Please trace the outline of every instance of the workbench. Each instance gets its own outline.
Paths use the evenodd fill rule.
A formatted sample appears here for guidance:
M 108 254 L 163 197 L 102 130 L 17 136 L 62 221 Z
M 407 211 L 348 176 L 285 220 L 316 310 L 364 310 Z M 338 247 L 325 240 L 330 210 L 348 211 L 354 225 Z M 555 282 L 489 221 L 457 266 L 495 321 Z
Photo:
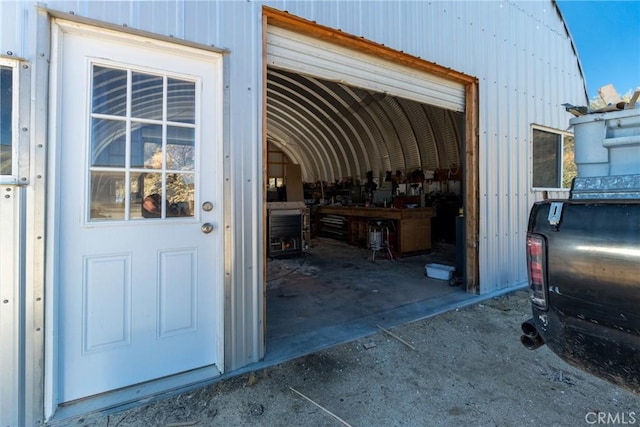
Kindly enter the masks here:
M 334 206 L 320 206 L 317 210 L 315 216 L 316 229 L 318 234 L 332 237 L 341 238 L 350 244 L 367 247 L 367 235 L 371 221 L 380 220 L 391 223 L 390 232 L 390 244 L 394 253 L 398 256 L 402 256 L 431 250 L 431 219 L 434 215 L 434 209 L 430 207 L 420 208 L 389 208 Z

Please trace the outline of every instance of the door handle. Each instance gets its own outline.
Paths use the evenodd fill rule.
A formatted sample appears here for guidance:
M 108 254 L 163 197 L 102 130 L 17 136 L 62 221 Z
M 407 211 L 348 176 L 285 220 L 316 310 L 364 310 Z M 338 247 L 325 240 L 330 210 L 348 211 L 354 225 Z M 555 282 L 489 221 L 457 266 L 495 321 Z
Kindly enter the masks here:
M 201 231 L 206 234 L 208 234 L 212 232 L 214 228 L 214 226 L 210 223 L 203 223 L 201 227 Z

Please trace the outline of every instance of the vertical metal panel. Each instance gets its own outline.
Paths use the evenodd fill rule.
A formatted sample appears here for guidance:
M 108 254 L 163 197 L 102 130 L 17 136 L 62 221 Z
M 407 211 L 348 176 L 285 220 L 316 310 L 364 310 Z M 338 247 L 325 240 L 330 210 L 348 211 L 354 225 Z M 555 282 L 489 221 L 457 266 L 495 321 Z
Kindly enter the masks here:
M 15 186 L 0 186 L 0 268 L 0 425 L 5 426 L 20 425 L 24 406 L 22 402 L 24 375 L 22 361 L 24 357 L 24 350 L 21 344 L 21 337 L 24 332 L 21 317 L 24 296 L 22 292 L 23 270 L 24 254 L 21 242 L 24 237 L 23 214 L 22 210 L 24 195 L 23 188 Z
M 24 6 L 21 2 L 12 2 L 0 1 L 0 16 L 1 20 L 0 31 L 0 54 L 22 57 L 26 57 L 23 47 L 23 40 Z
M 229 250 L 225 254 L 225 259 L 229 264 L 225 294 L 230 302 L 227 311 L 225 337 L 225 368 L 231 370 L 259 360 L 264 355 L 263 326 L 262 274 L 263 270 L 262 243 L 263 228 L 262 219 L 262 127 L 262 63 L 261 4 L 250 2 L 221 2 L 218 8 L 219 15 L 213 17 L 209 28 L 214 28 L 220 38 L 211 40 L 214 44 L 230 48 L 231 54 L 225 59 L 229 72 L 225 87 L 228 91 L 228 103 L 225 107 L 227 129 L 225 135 L 225 154 L 229 159 L 229 169 L 225 171 L 225 179 L 229 180 L 228 192 L 224 195 L 230 202 L 226 225 L 229 229 Z
M 45 277 L 46 255 L 45 246 L 47 183 L 47 156 L 48 141 L 47 136 L 49 95 L 49 21 L 45 12 L 32 6 L 27 9 L 28 19 L 24 30 L 24 39 L 29 47 L 28 57 L 32 66 L 32 84 L 31 89 L 32 109 L 30 113 L 30 146 L 31 150 L 29 184 L 25 189 L 26 196 L 24 205 L 25 237 L 23 242 L 25 249 L 24 267 L 25 271 L 24 342 L 24 370 L 25 374 L 24 393 L 24 417 L 25 425 L 42 425 L 44 418 L 46 370 L 45 365 L 45 314 L 53 316 L 51 304 L 47 314 L 44 306 L 49 302 L 45 297 Z
M 15 92 L 18 96 L 18 108 L 14 113 L 18 120 L 18 167 L 16 172 L 16 180 L 21 186 L 0 186 L 0 425 L 28 425 L 31 419 L 26 413 L 26 407 L 30 407 L 30 402 L 26 400 L 30 377 L 27 371 L 29 364 L 26 336 L 28 303 L 29 299 L 26 278 L 26 202 L 28 191 L 27 185 L 32 180 L 30 159 L 31 117 L 30 113 L 31 101 L 30 93 L 32 64 L 29 60 L 30 52 L 24 49 L 30 46 L 30 38 L 26 30 L 29 26 L 29 18 L 33 16 L 33 9 L 29 10 L 20 2 L 0 2 L 0 54 L 19 59 L 16 70 L 20 81 Z

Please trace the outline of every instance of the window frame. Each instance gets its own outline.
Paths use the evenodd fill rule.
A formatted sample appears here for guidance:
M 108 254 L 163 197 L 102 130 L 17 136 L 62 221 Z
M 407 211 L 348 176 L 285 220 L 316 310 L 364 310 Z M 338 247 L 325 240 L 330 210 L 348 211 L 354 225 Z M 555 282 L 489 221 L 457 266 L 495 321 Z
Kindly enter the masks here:
M 565 170 L 565 164 L 563 156 L 565 145 L 565 139 L 568 137 L 574 138 L 573 132 L 536 124 L 532 124 L 530 133 L 531 137 L 530 152 L 530 172 L 529 176 L 530 182 L 530 188 L 534 191 L 570 191 L 570 188 L 566 188 L 562 186 L 562 183 Z M 534 186 L 534 157 L 535 131 L 540 131 L 560 136 L 560 143 L 556 155 L 556 162 L 555 166 L 558 173 L 557 185 L 553 187 L 543 186 Z
M 11 72 L 11 143 L 10 147 L 11 157 L 11 174 L 0 174 L 0 183 L 5 184 L 13 184 L 17 182 L 19 153 L 18 148 L 18 128 L 19 102 L 20 85 L 18 61 L 7 59 L 3 57 L 0 57 L 0 67 L 10 68 Z
M 28 127 L 22 123 L 28 123 L 29 118 L 28 85 L 28 75 L 29 65 L 19 58 L 0 56 L 0 66 L 12 68 L 12 97 L 11 104 L 12 108 L 11 127 L 12 131 L 11 144 L 11 163 L 12 165 L 10 174 L 0 174 L 0 184 L 28 184 L 28 139 L 27 135 Z
M 194 182 L 200 188 L 200 154 L 202 139 L 200 134 L 201 128 L 200 104 L 202 100 L 200 79 L 188 75 L 158 70 L 141 66 L 132 66 L 125 63 L 96 58 L 91 58 L 87 64 L 87 81 L 90 85 L 87 92 L 86 121 L 86 140 L 87 144 L 84 161 L 85 198 L 84 215 L 84 223 L 93 227 L 98 226 L 118 224 L 138 224 L 146 223 L 150 224 L 165 220 L 195 222 L 199 221 L 199 210 L 195 208 L 199 202 L 199 189 L 194 192 L 192 214 L 184 216 L 176 216 L 166 215 L 169 204 L 164 196 L 162 198 L 162 215 L 150 222 L 147 218 L 131 216 L 131 175 L 158 173 L 162 176 L 163 189 L 166 189 L 167 176 L 173 174 L 185 176 L 191 175 Z M 166 89 L 167 79 L 178 79 L 194 83 L 195 121 L 191 124 L 170 120 L 165 117 L 161 119 L 148 119 L 131 116 L 131 97 L 132 73 L 143 73 L 163 77 L 163 97 L 167 96 Z M 161 169 L 147 168 L 140 166 L 131 166 L 130 150 L 131 146 L 131 124 L 145 124 L 158 125 L 163 128 L 162 137 L 166 142 L 166 126 L 193 129 L 194 133 L 194 168 L 188 171 L 176 170 L 167 167 L 166 160 L 167 153 L 163 149 L 162 160 L 162 165 Z M 112 115 L 93 112 L 91 105 L 94 91 L 92 74 L 94 66 L 123 70 L 127 73 L 127 87 L 126 114 L 120 117 Z M 121 121 L 125 123 L 126 131 L 125 164 L 121 166 L 106 166 L 92 165 L 90 142 L 92 137 L 92 122 L 93 118 Z M 124 217 L 115 219 L 97 219 L 92 216 L 92 172 L 121 172 L 125 174 L 125 180 Z M 162 103 L 167 103 L 165 98 Z

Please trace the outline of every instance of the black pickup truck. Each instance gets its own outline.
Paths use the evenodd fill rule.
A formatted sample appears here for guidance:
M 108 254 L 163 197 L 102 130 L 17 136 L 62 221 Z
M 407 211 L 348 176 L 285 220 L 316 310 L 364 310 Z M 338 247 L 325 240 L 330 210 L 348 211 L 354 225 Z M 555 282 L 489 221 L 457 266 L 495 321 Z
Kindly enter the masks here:
M 522 331 L 521 341 L 527 348 L 535 349 L 546 343 L 553 352 L 574 366 L 640 394 L 640 174 L 609 175 L 603 176 L 575 177 L 569 200 L 551 200 L 535 203 L 530 212 L 527 237 L 527 258 L 533 317 L 521 325 Z M 625 167 L 629 170 L 640 169 L 640 109 L 630 113 L 621 115 L 631 119 L 624 122 L 605 123 L 612 116 L 605 114 L 593 119 L 604 121 L 598 131 L 603 144 L 626 148 L 626 156 L 637 156 Z M 611 135 L 610 126 L 621 128 L 621 123 L 627 127 L 621 135 Z M 576 136 L 576 163 L 578 160 L 578 132 Z

